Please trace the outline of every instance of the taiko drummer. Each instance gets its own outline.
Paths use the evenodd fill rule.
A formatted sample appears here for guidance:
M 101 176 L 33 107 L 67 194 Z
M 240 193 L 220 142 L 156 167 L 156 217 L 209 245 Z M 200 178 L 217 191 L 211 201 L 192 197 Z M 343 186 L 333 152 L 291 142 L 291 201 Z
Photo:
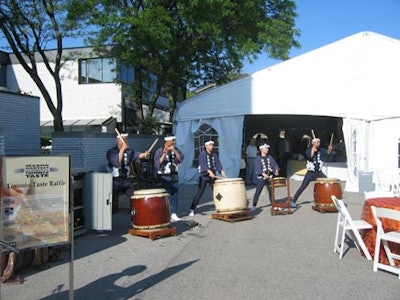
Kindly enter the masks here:
M 164 139 L 164 146 L 156 150 L 154 157 L 154 164 L 156 168 L 159 175 L 160 175 L 163 188 L 170 194 L 171 206 L 171 221 L 178 221 L 182 220 L 177 216 L 177 211 L 179 188 L 179 175 L 178 177 L 179 166 L 182 162 L 184 158 L 184 154 L 175 145 L 175 141 L 176 137 L 171 134 L 167 134 Z
M 270 154 L 269 156 L 269 151 L 270 145 L 266 144 L 259 145 L 260 155 L 256 156 L 255 163 L 255 172 L 257 176 L 256 186 L 256 190 L 253 199 L 253 205 L 251 209 L 252 211 L 256 208 L 259 197 L 265 185 L 266 186 L 269 196 L 271 202 L 271 192 L 270 181 L 274 176 L 278 176 L 280 168 L 274 158 Z
M 322 167 L 323 163 L 321 157 L 327 154 L 330 155 L 333 149 L 332 144 L 328 145 L 328 149 L 320 149 L 321 142 L 319 138 L 313 137 L 311 147 L 308 147 L 305 152 L 306 160 L 306 165 L 307 171 L 303 180 L 302 184 L 296 192 L 291 203 L 291 208 L 297 208 L 296 202 L 301 194 L 307 187 L 311 181 L 315 181 L 318 178 L 324 178 L 328 177 L 322 172 Z
M 131 174 L 132 164 L 136 161 L 150 157 L 150 151 L 140 152 L 136 151 L 129 147 L 128 140 L 128 133 L 123 133 L 117 135 L 116 141 L 116 145 L 108 150 L 106 154 L 107 160 L 108 162 L 107 167 L 108 171 L 112 174 L 113 180 L 113 190 L 112 194 L 113 212 L 118 208 L 118 197 L 120 192 L 124 193 L 129 199 L 134 191 L 134 183 L 131 179 Z
M 194 216 L 195 210 L 197 206 L 199 201 L 202 196 L 207 185 L 209 183 L 212 187 L 217 177 L 218 172 L 222 177 L 226 177 L 226 176 L 219 158 L 217 154 L 213 151 L 214 141 L 210 140 L 205 143 L 205 150 L 200 153 L 198 158 L 200 175 L 199 178 L 198 188 L 196 194 L 193 199 L 189 216 Z

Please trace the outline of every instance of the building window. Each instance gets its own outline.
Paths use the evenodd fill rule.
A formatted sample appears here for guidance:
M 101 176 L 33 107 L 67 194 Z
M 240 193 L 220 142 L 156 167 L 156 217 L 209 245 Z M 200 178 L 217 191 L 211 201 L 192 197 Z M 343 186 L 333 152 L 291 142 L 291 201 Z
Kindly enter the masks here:
M 116 60 L 112 58 L 91 58 L 87 59 L 83 59 L 79 60 L 79 84 L 105 83 L 109 83 L 114 82 L 117 78 L 117 69 Z
M 129 67 L 122 63 L 120 66 L 120 78 L 121 82 L 126 83 L 132 83 L 134 79 L 134 69 L 133 67 Z
M 213 140 L 215 144 L 214 145 L 214 152 L 218 152 L 218 134 L 216 130 L 212 127 L 207 124 L 202 124 L 199 129 L 198 129 L 194 135 L 194 154 L 193 167 L 197 168 L 199 167 L 198 158 L 199 154 L 203 151 L 205 151 L 204 144 L 205 142 L 209 140 Z

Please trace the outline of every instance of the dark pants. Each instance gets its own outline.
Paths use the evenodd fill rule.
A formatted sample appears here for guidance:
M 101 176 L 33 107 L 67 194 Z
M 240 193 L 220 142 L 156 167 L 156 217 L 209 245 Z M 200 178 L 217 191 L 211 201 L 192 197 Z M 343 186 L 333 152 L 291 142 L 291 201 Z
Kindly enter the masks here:
M 133 194 L 135 189 L 134 186 L 133 182 L 131 180 L 117 177 L 113 177 L 113 185 L 112 206 L 112 212 L 115 213 L 118 209 L 118 198 L 120 193 L 126 194 L 125 195 L 130 199 Z
M 215 180 L 211 178 L 208 176 L 200 176 L 199 179 L 198 188 L 196 194 L 193 199 L 191 206 L 191 210 L 195 210 L 198 204 L 198 203 L 202 196 L 207 185 L 208 183 L 213 189 L 213 185 Z
M 287 177 L 287 169 L 288 161 L 289 161 L 291 157 L 291 153 L 284 152 L 286 153 L 283 154 L 278 156 L 278 164 L 280 168 L 279 175 L 282 177 Z
M 258 178 L 256 182 L 256 188 L 255 193 L 253 197 L 253 207 L 257 206 L 258 200 L 261 193 L 265 185 L 266 187 L 269 195 L 269 199 L 271 203 L 271 192 L 270 181 L 263 178 Z
M 163 178 L 161 179 L 163 188 L 170 194 L 170 198 L 171 212 L 172 214 L 177 213 L 178 195 L 179 182 L 175 180 L 168 180 Z
M 307 187 L 311 181 L 315 181 L 318 178 L 326 178 L 326 175 L 321 171 L 316 172 L 312 171 L 307 171 L 307 172 L 300 187 L 299 188 L 296 192 L 294 196 L 293 201 L 296 202 L 298 198 Z

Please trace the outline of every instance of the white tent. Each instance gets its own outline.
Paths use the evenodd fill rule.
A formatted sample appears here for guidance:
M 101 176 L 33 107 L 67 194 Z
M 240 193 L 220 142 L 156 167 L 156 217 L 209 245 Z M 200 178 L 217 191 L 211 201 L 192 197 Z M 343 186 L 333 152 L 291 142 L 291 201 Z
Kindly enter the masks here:
M 174 115 L 174 128 L 177 139 L 177 145 L 184 151 L 186 158 L 181 167 L 181 181 L 188 183 L 196 179 L 197 171 L 192 165 L 194 149 L 193 135 L 201 124 L 209 124 L 219 133 L 219 148 L 221 160 L 228 177 L 238 176 L 242 141 L 243 121 L 245 115 L 302 115 L 338 117 L 343 119 L 343 131 L 346 147 L 348 176 L 345 190 L 358 191 L 358 177 L 361 171 L 374 171 L 374 180 L 379 181 L 378 174 L 388 174 L 389 171 L 398 175 L 400 127 L 400 109 L 397 103 L 400 99 L 400 41 L 373 32 L 363 32 L 351 36 L 255 73 L 250 76 L 210 90 L 183 102 Z

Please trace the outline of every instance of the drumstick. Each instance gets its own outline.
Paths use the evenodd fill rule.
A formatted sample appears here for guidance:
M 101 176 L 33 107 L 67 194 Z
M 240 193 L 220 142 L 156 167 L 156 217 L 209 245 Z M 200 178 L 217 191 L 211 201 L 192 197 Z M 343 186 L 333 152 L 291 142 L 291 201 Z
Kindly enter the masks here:
M 120 134 L 117 128 L 115 128 L 115 132 L 116 132 L 119 137 L 120 135 Z
M 147 151 L 148 152 L 150 152 L 156 144 L 157 143 L 159 139 L 157 137 L 156 140 L 155 140 Z
M 316 137 L 313 129 L 311 129 L 311 131 L 313 139 L 317 138 Z
M 333 139 L 334 133 L 331 134 L 330 145 L 329 143 L 330 147 L 332 147 L 333 141 Z
M 118 137 L 121 137 L 122 142 L 125 144 L 126 144 L 124 139 L 122 137 L 120 133 L 117 128 L 115 128 L 115 132 L 116 132 Z

